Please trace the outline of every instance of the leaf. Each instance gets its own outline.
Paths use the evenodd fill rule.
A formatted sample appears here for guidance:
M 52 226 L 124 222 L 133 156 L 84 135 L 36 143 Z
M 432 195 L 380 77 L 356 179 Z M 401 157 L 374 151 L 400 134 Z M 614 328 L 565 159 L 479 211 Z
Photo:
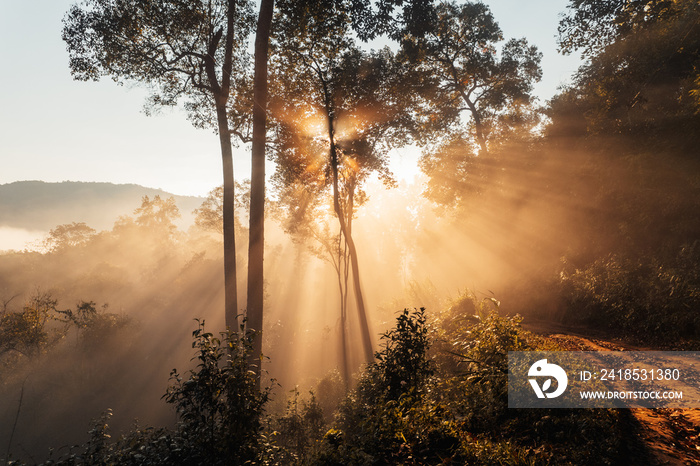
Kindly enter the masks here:
M 552 380 L 553 379 L 547 379 L 547 381 L 543 384 L 542 391 L 544 392 L 548 390 L 551 384 Z

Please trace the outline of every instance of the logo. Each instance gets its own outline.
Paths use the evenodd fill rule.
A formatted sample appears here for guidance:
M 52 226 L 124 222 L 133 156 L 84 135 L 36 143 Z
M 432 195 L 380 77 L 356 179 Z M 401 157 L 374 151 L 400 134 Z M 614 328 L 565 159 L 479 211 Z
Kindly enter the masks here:
M 559 365 L 547 363 L 547 359 L 541 359 L 533 364 L 529 369 L 528 376 L 533 377 L 547 377 L 541 388 L 536 379 L 528 379 L 538 398 L 555 398 L 561 395 L 565 390 L 568 383 L 568 379 L 565 371 Z M 551 387 L 553 377 L 557 382 L 557 389 L 551 393 L 547 392 Z

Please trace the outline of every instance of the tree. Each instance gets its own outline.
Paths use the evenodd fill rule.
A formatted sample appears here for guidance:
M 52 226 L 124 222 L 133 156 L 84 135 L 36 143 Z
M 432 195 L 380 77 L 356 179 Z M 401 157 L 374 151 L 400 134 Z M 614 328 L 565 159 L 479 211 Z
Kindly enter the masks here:
M 73 223 L 59 225 L 49 231 L 48 237 L 45 241 L 45 246 L 48 250 L 53 251 L 65 250 L 72 247 L 86 244 L 96 234 L 96 230 L 90 227 L 83 222 L 71 222 Z
M 657 23 L 671 20 L 690 6 L 697 8 L 697 3 L 692 0 L 633 0 L 629 1 L 609 0 L 570 0 L 568 7 L 570 13 L 562 18 L 558 27 L 560 51 L 566 54 L 571 53 L 576 50 L 581 50 L 584 57 L 590 58 L 603 51 L 606 47 L 620 38 Z
M 219 235 L 223 235 L 223 186 L 220 186 L 210 191 L 205 199 L 199 207 L 192 212 L 195 214 L 195 224 L 201 229 Z M 240 237 L 243 233 L 247 233 L 243 226 L 245 219 L 248 215 L 249 209 L 250 183 L 247 179 L 242 182 L 235 182 L 235 190 L 236 194 L 235 201 L 235 216 L 236 236 Z
M 336 140 L 336 129 L 339 108 L 333 93 L 341 88 L 338 75 L 332 73 L 340 67 L 344 54 L 353 45 L 350 38 L 349 1 L 338 0 L 331 3 L 314 2 L 310 1 L 279 3 L 279 28 L 275 38 L 276 51 L 275 66 L 285 95 L 275 110 L 278 119 L 292 125 L 296 117 L 305 114 L 309 116 L 316 114 L 318 127 L 305 129 L 328 141 L 324 148 L 328 156 L 324 162 L 326 178 L 331 180 L 333 207 L 342 235 L 348 243 L 352 262 L 355 299 L 358 308 L 365 360 L 372 361 L 372 345 L 359 276 L 357 252 L 347 227 L 346 216 L 342 209 L 340 198 L 339 173 L 340 160 Z M 303 97 L 305 105 L 295 100 L 294 95 Z M 293 131 L 303 131 L 301 127 Z
M 274 6 L 274 0 L 262 0 L 259 13 L 255 41 L 253 127 L 251 158 L 250 222 L 247 293 L 248 304 L 247 309 L 247 326 L 259 333 L 253 337 L 253 347 L 249 357 L 249 364 L 256 370 L 258 389 L 260 386 L 260 358 L 262 351 L 262 338 L 260 334 L 263 326 L 264 278 L 263 268 L 264 250 L 265 188 L 265 148 L 267 127 L 268 79 L 268 52 Z
M 584 117 L 578 121 L 589 134 L 622 135 L 634 135 L 636 139 L 628 143 L 644 145 L 661 143 L 659 148 L 665 149 L 672 145 L 683 145 L 682 150 L 691 150 L 697 145 L 696 130 L 700 106 L 697 97 L 697 86 L 700 81 L 700 27 L 700 4 L 690 0 L 672 1 L 642 1 L 630 2 L 623 7 L 601 2 L 580 1 L 571 3 L 572 13 L 561 20 L 559 41 L 561 50 L 566 53 L 581 49 L 588 60 L 579 70 L 572 85 L 553 100 L 549 114 L 560 124 L 564 118 L 574 122 L 576 113 Z M 599 24 L 601 28 L 592 28 L 591 24 Z
M 21 312 L 3 312 L 0 316 L 0 359 L 8 352 L 15 352 L 21 355 L 29 357 L 39 354 L 51 344 L 60 339 L 60 335 L 52 334 L 47 327 L 46 323 L 56 315 L 58 302 L 50 293 L 38 291 L 23 308 Z
M 283 3 L 280 7 L 279 32 L 275 42 L 278 52 L 274 61 L 281 91 L 274 110 L 278 124 L 277 182 L 286 187 L 303 186 L 306 195 L 318 196 L 330 190 L 333 211 L 338 221 L 341 237 L 349 257 L 355 301 L 358 311 L 364 355 L 367 362 L 372 361 L 372 345 L 360 278 L 358 254 L 352 234 L 352 221 L 358 199 L 362 198 L 361 184 L 373 172 L 391 185 L 392 180 L 386 164 L 389 148 L 406 140 L 412 114 L 406 111 L 411 100 L 411 93 L 401 91 L 403 72 L 388 49 L 368 55 L 355 47 L 350 36 L 350 20 L 351 2 L 337 1 L 332 3 L 300 2 Z M 341 314 L 341 328 L 345 324 Z
M 541 78 L 540 60 L 542 55 L 524 39 L 510 39 L 498 54 L 495 45 L 503 39 L 501 31 L 486 5 L 468 2 L 463 4 L 449 3 L 440 4 L 436 10 L 437 20 L 434 27 L 427 32 L 423 38 L 418 37 L 404 44 L 404 56 L 414 62 L 426 75 L 425 79 L 428 84 L 424 89 L 424 95 L 431 107 L 425 119 L 426 134 L 463 131 L 462 113 L 466 111 L 470 115 L 474 139 L 482 154 L 487 155 L 490 135 L 498 125 L 506 123 L 514 111 L 531 105 L 533 100 L 531 95 L 533 84 Z
M 247 112 L 232 109 L 229 105 L 232 96 L 245 108 L 246 60 L 245 47 L 252 23 L 249 0 L 230 0 L 181 2 L 174 0 L 87 0 L 81 5 L 72 7 L 64 20 L 63 38 L 69 49 L 71 72 L 76 80 L 95 80 L 107 75 L 119 83 L 134 81 L 151 86 L 152 92 L 149 101 L 152 108 L 176 105 L 181 98 L 186 100 L 185 106 L 194 125 L 215 127 L 219 136 L 223 166 L 224 192 L 224 263 L 226 307 L 226 324 L 231 328 L 237 328 L 237 289 L 234 220 L 234 183 L 231 133 L 245 138 Z
M 161 230 L 170 235 L 176 228 L 173 221 L 181 216 L 173 196 L 162 200 L 158 194 L 152 200 L 147 196 L 143 196 L 141 206 L 134 210 L 136 224 L 143 228 L 154 230 Z

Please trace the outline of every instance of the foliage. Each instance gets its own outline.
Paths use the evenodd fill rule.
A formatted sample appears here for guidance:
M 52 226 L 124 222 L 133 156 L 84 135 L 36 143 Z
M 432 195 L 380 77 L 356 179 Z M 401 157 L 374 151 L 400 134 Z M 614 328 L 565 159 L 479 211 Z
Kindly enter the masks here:
M 466 295 L 455 302 L 451 309 L 440 316 L 438 327 L 440 331 L 437 355 L 441 377 L 435 393 L 460 430 L 466 431 L 479 438 L 507 439 L 511 457 L 527 463 L 550 463 L 555 457 L 558 461 L 576 463 L 589 462 L 594 456 L 599 464 L 615 463 L 619 446 L 619 434 L 615 433 L 619 422 L 613 411 L 599 410 L 516 410 L 507 408 L 507 351 L 558 350 L 556 346 L 522 329 L 520 316 L 503 317 L 498 314 L 500 303 L 491 296 L 478 301 L 473 295 Z M 601 435 L 600 428 L 609 434 Z
M 671 20 L 685 8 L 691 5 L 693 1 L 653 0 L 637 0 L 622 2 L 615 0 L 570 0 L 568 7 L 569 14 L 563 17 L 558 28 L 560 50 L 564 53 L 571 53 L 575 50 L 582 50 L 582 54 L 587 57 L 591 57 L 601 52 L 609 44 L 641 29 L 652 26 L 658 23 Z
M 369 2 L 365 0 L 353 0 L 352 5 L 352 16 L 353 28 L 361 40 L 369 40 L 381 35 L 386 35 L 394 40 L 401 41 L 409 37 L 421 37 L 431 26 L 435 20 L 434 2 L 430 0 L 381 0 L 377 2 Z M 398 14 L 393 11 L 397 8 L 401 8 Z
M 223 186 L 220 186 L 210 191 L 200 207 L 194 210 L 195 218 L 195 224 L 202 230 L 218 234 L 222 234 L 223 230 Z M 249 211 L 250 180 L 246 180 L 243 182 L 235 182 L 236 202 L 235 201 L 236 211 L 235 222 L 237 233 L 245 231 L 244 225 Z
M 443 209 L 449 209 L 464 218 L 463 214 L 483 205 L 482 198 L 488 190 L 506 196 L 507 187 L 497 191 L 515 159 L 522 163 L 522 155 L 530 152 L 536 126 L 540 121 L 540 113 L 532 94 L 533 86 L 541 77 L 541 53 L 524 39 L 511 39 L 505 42 L 501 29 L 487 6 L 481 3 L 462 3 L 446 2 L 435 8 L 440 21 L 411 47 L 405 45 L 401 56 L 418 69 L 416 91 L 422 102 L 417 106 L 418 138 L 423 146 L 419 167 L 427 177 L 425 196 Z
M 337 426 L 327 432 L 314 464 L 433 464 L 452 462 L 457 464 L 501 461 L 505 464 L 520 464 L 514 459 L 519 455 L 510 446 L 483 440 L 471 442 L 456 422 L 439 393 L 439 379 L 433 378 L 435 367 L 428 354 L 430 339 L 424 310 L 410 312 L 406 309 L 398 316 L 396 327 L 383 335 L 384 346 L 376 355 L 376 361 L 370 365 L 362 376 L 355 391 L 349 395 L 340 408 Z
M 82 301 L 77 304 L 76 309 L 57 310 L 56 320 L 63 321 L 77 329 L 82 347 L 86 350 L 95 349 L 99 347 L 114 332 L 129 325 L 131 322 L 129 318 L 122 315 L 106 312 L 108 305 L 104 304 L 101 311 L 96 307 L 96 303 L 92 301 Z
M 507 361 L 508 351 L 525 351 L 533 349 L 532 337 L 521 329 L 522 316 L 502 317 L 498 314 L 499 302 L 493 298 L 478 300 L 472 295 L 465 295 L 455 302 L 450 309 L 439 318 L 440 333 L 436 347 L 436 359 L 441 372 L 449 376 L 442 379 L 441 390 L 451 394 L 452 400 L 447 402 L 462 420 L 463 425 L 471 431 L 482 432 L 495 431 L 507 413 Z
M 377 353 L 377 359 L 361 377 L 357 387 L 341 405 L 335 426 L 328 430 L 309 464 L 339 465 L 346 464 L 549 464 L 553 462 L 609 464 L 617 462 L 619 446 L 618 420 L 613 411 L 603 410 L 513 410 L 507 408 L 507 352 L 535 349 L 555 349 L 550 344 L 543 346 L 541 340 L 522 330 L 519 317 L 500 317 L 494 309 L 498 302 L 490 298 L 478 301 L 471 296 L 464 296 L 438 318 L 435 324 L 437 338 L 430 352 L 426 318 L 423 311 L 405 311 L 398 316 L 396 328 L 384 334 L 384 348 Z M 403 384 L 392 376 L 398 372 L 407 377 Z
M 21 359 L 35 357 L 48 351 L 54 347 L 72 331 L 76 331 L 79 336 L 78 346 L 84 351 L 94 349 L 116 330 L 126 327 L 131 320 L 121 315 L 106 312 L 107 305 L 103 306 L 102 311 L 98 310 L 94 302 L 79 301 L 75 309 L 59 310 L 58 301 L 50 292 L 38 292 L 23 306 L 21 311 L 9 312 L 6 305 L 0 314 L 0 368 L 5 369 L 14 368 Z
M 112 414 L 111 410 L 106 411 L 101 418 L 93 422 L 89 439 L 85 444 L 71 448 L 70 452 L 55 460 L 49 460 L 45 465 L 106 465 L 110 464 L 131 465 L 202 465 L 255 464 L 262 456 L 262 414 L 269 395 L 269 390 L 258 391 L 254 372 L 249 370 L 247 358 L 252 346 L 252 334 L 238 335 L 228 331 L 220 339 L 205 331 L 204 322 L 199 322 L 198 329 L 194 331 L 192 347 L 196 349 L 198 365 L 190 372 L 186 380 L 174 369 L 171 374 L 172 383 L 163 398 L 175 406 L 179 418 L 176 429 L 136 427 L 112 442 L 108 422 Z
M 440 3 L 436 10 L 437 20 L 434 27 L 422 38 L 417 40 L 415 46 L 417 51 L 405 50 L 404 54 L 424 71 L 426 85 L 421 92 L 429 103 L 424 124 L 428 137 L 436 140 L 441 132 L 468 134 L 483 155 L 489 152 L 488 146 L 501 127 L 518 122 L 519 118 L 513 118 L 514 114 L 531 111 L 533 84 L 541 78 L 541 53 L 524 39 L 511 39 L 505 43 L 499 53 L 495 45 L 503 39 L 502 32 L 487 6 L 481 3 Z M 466 111 L 471 118 L 467 121 L 461 115 Z M 465 132 L 467 122 L 472 128 Z
M 65 224 L 59 225 L 50 230 L 47 238 L 44 243 L 44 247 L 50 251 L 59 251 L 69 249 L 73 247 L 86 244 L 96 234 L 96 230 L 90 227 L 83 222 L 73 222 L 70 224 Z
M 700 15 L 700 7 L 694 0 L 668 1 L 600 2 L 579 1 L 572 2 L 577 8 L 572 15 L 563 19 L 559 29 L 567 50 L 573 47 L 585 47 L 590 59 L 576 74 L 573 85 L 552 101 L 550 113 L 555 123 L 565 113 L 583 115 L 588 134 L 612 137 L 633 136 L 620 145 L 643 150 L 651 144 L 654 148 L 665 150 L 670 147 L 678 151 L 692 151 L 697 145 L 696 131 L 698 106 L 697 95 L 694 91 L 699 69 L 700 32 L 696 26 Z M 576 111 L 566 109 L 573 104 Z M 607 26 L 601 28 L 597 27 L 598 22 Z
M 675 258 L 663 261 L 653 256 L 627 258 L 613 255 L 600 259 L 581 269 L 566 268 L 561 275 L 561 288 L 563 296 L 567 299 L 567 311 L 564 317 L 569 322 L 583 323 L 600 328 L 607 329 L 649 342 L 653 341 L 679 345 L 683 339 L 697 340 L 700 336 L 700 317 L 697 312 L 700 302 L 700 276 L 697 265 L 700 261 L 698 245 L 694 244 L 682 247 Z
M 267 429 L 270 441 L 267 450 L 268 461 L 275 464 L 293 464 L 304 465 L 308 464 L 310 457 L 316 450 L 323 436 L 326 425 L 324 418 L 324 411 L 319 404 L 313 391 L 309 392 L 310 398 L 301 402 L 299 390 L 295 387 L 288 402 L 284 414 L 270 417 Z
M 235 72 L 232 89 L 241 94 L 245 92 L 242 87 L 245 82 L 246 54 L 242 53 L 252 25 L 252 12 L 249 2 L 176 2 L 168 0 L 158 1 L 115 2 L 102 0 L 89 0 L 80 5 L 74 5 L 64 19 L 63 39 L 67 44 L 70 55 L 70 67 L 75 78 L 81 80 L 95 80 L 107 75 L 119 83 L 133 81 L 144 83 L 150 87 L 149 107 L 174 106 L 182 97 L 188 101 L 185 106 L 193 123 L 197 126 L 215 127 L 214 100 L 223 89 L 228 93 L 227 71 L 223 65 L 227 60 L 227 55 L 237 49 L 230 66 Z M 240 131 L 248 124 L 241 111 L 239 115 L 231 113 L 234 131 Z
M 204 330 L 204 323 L 200 321 L 198 329 L 193 332 L 193 346 L 197 351 L 198 364 L 185 381 L 174 369 L 170 375 L 174 383 L 163 397 L 167 402 L 175 405 L 179 418 L 178 433 L 183 443 L 178 463 L 183 464 L 242 464 L 256 459 L 259 454 L 259 439 L 263 409 L 269 394 L 268 390 L 260 391 L 257 387 L 255 372 L 249 369 L 247 358 L 252 349 L 253 332 L 238 335 L 228 330 L 220 340 Z
M 152 200 L 147 196 L 143 196 L 141 206 L 134 210 L 136 217 L 136 222 L 140 227 L 155 229 L 163 229 L 171 232 L 176 228 L 172 221 L 180 217 L 180 213 L 173 197 L 162 199 L 157 194 Z
M 432 373 L 431 363 L 426 359 L 429 346 L 428 328 L 426 322 L 425 309 L 421 309 L 412 313 L 406 309 L 397 317 L 395 328 L 383 334 L 381 338 L 383 342 L 381 350 L 375 353 L 375 362 L 367 367 L 365 382 L 372 379 L 372 384 L 366 386 L 370 390 L 381 388 L 382 393 L 368 394 L 368 398 L 375 396 L 382 399 L 398 401 L 405 394 L 418 395 L 421 388 Z M 360 382 L 360 390 L 365 390 L 364 385 Z
M 5 308 L 0 316 L 0 357 L 9 352 L 15 352 L 25 356 L 34 356 L 41 353 L 52 343 L 61 337 L 54 332 L 50 332 L 47 326 L 47 322 L 56 316 L 58 302 L 48 292 L 37 292 L 23 308 L 20 312 L 8 312 Z
M 342 464 L 343 460 L 356 464 L 399 464 L 412 456 L 427 447 L 429 443 L 444 441 L 450 444 L 453 440 L 443 438 L 442 432 L 431 432 L 431 427 L 439 427 L 439 421 L 422 408 L 421 403 L 433 371 L 432 364 L 428 359 L 429 338 L 424 309 L 411 311 L 407 309 L 399 314 L 395 328 L 382 335 L 382 348 L 376 353 L 374 362 L 368 366 L 360 379 L 356 390 L 350 394 L 340 408 L 338 426 L 328 431 L 324 437 L 324 448 L 319 452 L 318 464 Z M 445 451 L 429 449 L 421 454 L 435 458 Z

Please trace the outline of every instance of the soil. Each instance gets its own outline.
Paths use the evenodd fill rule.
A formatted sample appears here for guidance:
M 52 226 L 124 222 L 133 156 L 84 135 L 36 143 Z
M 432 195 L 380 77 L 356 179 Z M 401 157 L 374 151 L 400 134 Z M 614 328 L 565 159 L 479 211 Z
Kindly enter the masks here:
M 655 465 L 695 465 L 700 466 L 700 409 L 639 409 L 626 409 L 622 414 L 622 431 L 630 465 L 648 464 Z M 629 345 L 606 336 L 586 329 L 545 322 L 532 322 L 523 324 L 525 329 L 554 341 L 564 349 L 572 351 L 639 351 L 653 349 Z

